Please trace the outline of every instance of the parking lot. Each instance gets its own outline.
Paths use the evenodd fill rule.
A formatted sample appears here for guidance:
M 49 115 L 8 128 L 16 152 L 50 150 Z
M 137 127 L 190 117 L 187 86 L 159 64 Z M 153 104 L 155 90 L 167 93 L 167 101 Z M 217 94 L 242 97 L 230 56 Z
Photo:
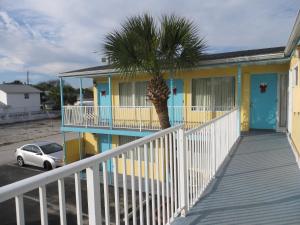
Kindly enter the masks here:
M 1 186 L 21 180 L 44 172 L 44 170 L 33 167 L 27 166 L 20 168 L 16 163 L 9 164 L 0 166 L 0 186 Z M 25 217 L 26 224 L 34 225 L 41 224 L 40 217 L 39 199 L 38 192 L 38 188 L 36 190 L 29 192 L 24 195 L 24 199 Z M 47 197 L 47 205 L 49 221 L 49 225 L 60 224 L 59 217 L 59 210 L 58 187 L 56 182 L 46 185 Z M 69 177 L 65 179 L 66 198 L 67 218 L 68 224 L 76 224 L 76 215 L 75 192 L 75 183 L 73 177 Z M 0 203 L 0 225 L 12 225 L 16 224 L 16 216 L 15 203 L 13 199 Z M 82 190 L 83 218 L 84 224 L 87 224 L 87 213 L 86 190 L 86 184 L 84 180 L 82 182 Z
M 14 151 L 19 147 L 25 144 L 38 141 L 52 141 L 61 144 L 63 143 L 62 136 L 60 132 L 60 124 L 61 124 L 60 120 L 54 119 L 56 120 L 48 120 L 34 121 L 22 123 L 18 123 L 6 125 L 0 125 L 0 165 L 4 165 L 8 163 L 15 162 Z M 78 136 L 73 133 L 66 133 L 66 139 L 71 139 Z
M 38 141 L 51 141 L 62 144 L 62 136 L 60 132 L 60 120 L 42 120 L 23 123 L 18 123 L 6 125 L 0 125 L 0 187 L 44 172 L 46 171 L 43 169 L 31 166 L 19 167 L 16 162 L 14 155 L 15 150 L 22 145 Z M 37 190 L 24 194 L 25 219 L 27 224 L 40 224 L 40 216 L 38 194 L 38 190 Z M 59 224 L 58 188 L 56 183 L 46 185 L 48 205 L 49 224 Z M 68 177 L 65 182 L 67 192 L 66 193 L 67 215 L 68 224 L 76 224 L 75 193 L 74 179 Z M 11 225 L 16 224 L 15 207 L 14 199 L 1 203 L 0 204 L 0 225 Z M 85 223 L 86 221 L 86 203 L 84 195 L 83 197 L 83 217 Z M 66 134 L 68 140 L 76 136 L 75 134 L 70 133 Z M 81 191 L 86 192 L 86 185 L 83 186 Z

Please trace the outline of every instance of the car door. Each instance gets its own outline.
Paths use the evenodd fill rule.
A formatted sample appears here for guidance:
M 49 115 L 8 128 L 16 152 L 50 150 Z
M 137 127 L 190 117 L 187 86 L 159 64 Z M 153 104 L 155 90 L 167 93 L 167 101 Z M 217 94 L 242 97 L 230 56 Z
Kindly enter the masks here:
M 23 156 L 24 158 L 25 164 L 37 166 L 41 166 L 43 164 L 39 162 L 42 161 L 42 155 L 37 154 L 40 153 L 41 153 L 38 147 L 34 145 L 27 145 L 22 148 L 23 152 Z
M 43 167 L 43 155 L 39 147 L 35 145 L 32 145 L 32 154 L 33 152 L 32 158 L 33 164 L 36 166 Z

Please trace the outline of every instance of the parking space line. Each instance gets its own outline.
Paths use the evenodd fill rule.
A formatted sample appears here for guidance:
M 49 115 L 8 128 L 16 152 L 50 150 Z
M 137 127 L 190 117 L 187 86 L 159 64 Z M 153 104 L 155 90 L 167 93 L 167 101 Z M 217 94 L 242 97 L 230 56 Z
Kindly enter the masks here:
M 46 172 L 44 170 L 36 168 L 33 168 L 25 166 L 21 167 L 16 164 L 12 163 L 11 163 L 7 164 L 7 165 L 19 168 L 22 169 L 20 168 L 33 171 L 42 172 Z

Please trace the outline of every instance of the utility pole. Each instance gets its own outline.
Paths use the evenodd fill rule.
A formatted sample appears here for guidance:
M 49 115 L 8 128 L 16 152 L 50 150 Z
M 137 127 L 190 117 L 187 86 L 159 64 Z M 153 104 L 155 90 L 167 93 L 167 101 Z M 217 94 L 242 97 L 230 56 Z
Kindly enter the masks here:
M 29 71 L 27 71 L 27 85 L 29 85 Z

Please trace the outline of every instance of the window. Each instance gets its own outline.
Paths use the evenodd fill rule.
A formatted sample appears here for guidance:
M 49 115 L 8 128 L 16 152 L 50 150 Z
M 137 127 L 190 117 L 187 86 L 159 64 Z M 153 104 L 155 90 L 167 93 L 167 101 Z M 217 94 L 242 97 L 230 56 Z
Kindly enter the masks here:
M 29 93 L 24 93 L 24 99 L 29 99 Z
M 126 136 L 119 136 L 119 146 L 129 143 L 138 139 L 138 137 Z M 126 158 L 128 159 L 132 158 L 130 157 L 131 153 L 126 153 Z M 134 156 L 135 159 L 137 159 L 137 156 Z M 123 155 L 118 156 L 121 158 L 122 156 Z
M 55 143 L 52 143 L 48 144 L 40 146 L 40 147 L 45 154 L 49 154 L 54 153 L 60 151 L 64 150 L 63 149 L 61 145 Z
M 151 105 L 150 101 L 147 100 L 147 82 L 136 82 L 135 85 L 135 106 L 149 106 Z
M 40 153 L 40 149 L 36 146 L 32 145 L 32 152 L 35 153 Z
M 31 145 L 27 145 L 23 147 L 22 150 L 31 152 L 32 150 L 32 149 Z
M 150 106 L 151 102 L 147 100 L 147 83 L 145 80 L 144 82 L 120 83 L 119 86 L 119 98 L 120 106 Z
M 192 80 L 192 106 L 195 106 L 194 110 L 209 110 L 206 108 L 212 108 L 212 110 L 219 111 L 227 110 L 235 105 L 235 82 L 234 77 L 217 77 L 215 78 L 201 78 Z
M 119 146 L 123 145 L 136 140 L 140 138 L 141 137 L 124 136 L 119 136 Z M 144 149 L 142 145 L 140 148 L 140 149 L 141 160 L 143 161 L 145 157 L 144 156 Z M 150 142 L 147 147 L 148 153 L 148 160 L 150 163 L 151 158 L 150 157 Z M 131 153 L 126 153 L 126 157 L 127 159 L 131 159 Z M 134 159 L 137 160 L 138 160 L 138 155 L 137 150 L 134 155 Z M 153 149 L 155 149 L 155 142 L 153 142 Z M 155 153 L 153 153 L 153 157 L 155 161 Z M 122 155 L 118 156 L 121 157 L 122 157 Z
M 34 153 L 39 153 L 40 152 L 39 148 L 33 145 L 27 145 L 23 147 L 22 150 Z
M 120 106 L 132 106 L 133 104 L 133 90 L 132 83 L 120 83 L 119 86 L 119 94 Z

